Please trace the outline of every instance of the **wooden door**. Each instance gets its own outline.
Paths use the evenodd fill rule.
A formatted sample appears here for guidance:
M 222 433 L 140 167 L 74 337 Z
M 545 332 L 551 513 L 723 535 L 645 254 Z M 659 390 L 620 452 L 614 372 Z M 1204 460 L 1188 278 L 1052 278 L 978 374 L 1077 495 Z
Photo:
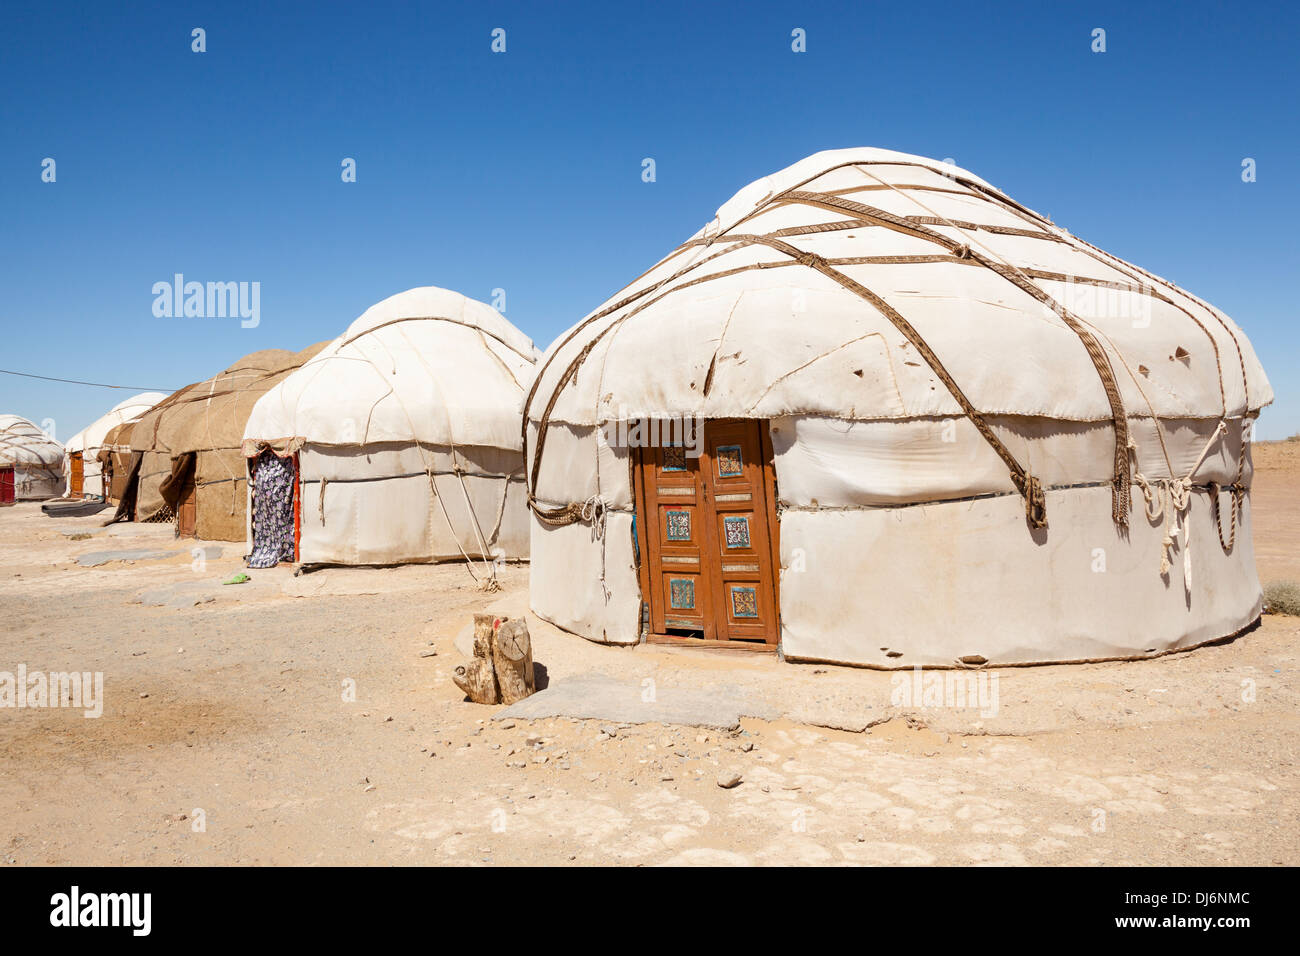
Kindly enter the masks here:
M 15 502 L 15 470 L 12 468 L 0 468 L 0 504 L 5 504 Z
M 714 530 L 709 564 L 719 637 L 728 640 L 752 640 L 774 645 L 777 640 L 777 612 L 766 477 L 771 467 L 766 457 L 763 438 L 766 423 L 749 420 L 711 421 L 705 424 L 704 463 L 706 491 Z
M 651 636 L 666 639 L 693 637 L 709 642 L 740 642 L 737 646 L 774 647 L 778 639 L 772 468 L 770 446 L 766 439 L 766 421 L 720 420 L 705 422 L 702 443 L 686 442 L 701 450 L 697 458 L 678 446 L 639 448 L 638 514 L 644 516 L 642 579 L 650 607 Z
M 83 454 L 79 452 L 70 453 L 70 480 L 69 497 L 81 497 L 83 493 L 84 471 Z
M 709 640 L 715 639 L 715 626 L 712 606 L 714 589 L 703 571 L 703 562 L 714 549 L 710 539 L 713 523 L 707 512 L 706 490 L 702 475 L 700 458 L 687 455 L 684 445 L 641 448 L 645 503 L 646 529 L 651 541 L 648 558 L 652 632 L 662 635 L 697 632 Z
M 176 513 L 177 531 L 178 537 L 194 537 L 196 533 L 196 488 L 193 470 L 191 470 L 182 487 Z

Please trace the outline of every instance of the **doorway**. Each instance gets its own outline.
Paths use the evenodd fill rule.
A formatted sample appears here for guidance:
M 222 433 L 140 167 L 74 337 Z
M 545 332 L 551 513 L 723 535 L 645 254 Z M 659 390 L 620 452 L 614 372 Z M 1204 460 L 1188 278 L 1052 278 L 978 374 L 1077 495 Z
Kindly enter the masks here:
M 660 443 L 634 449 L 641 584 L 649 609 L 649 641 L 682 641 L 763 650 L 774 649 L 779 639 L 777 581 L 778 553 L 774 470 L 767 421 L 723 419 L 704 422 L 702 439 L 687 433 L 684 443 Z
M 197 512 L 196 489 L 194 472 L 191 467 L 185 475 L 179 491 L 179 498 L 176 510 L 177 536 L 182 538 L 195 537 L 197 533 Z
M 297 455 L 281 458 L 268 449 L 248 463 L 251 470 L 251 508 L 252 550 L 245 560 L 249 568 L 271 568 L 282 562 L 289 563 L 296 561 L 300 516 L 298 486 Z
M 70 456 L 70 476 L 69 497 L 78 498 L 83 497 L 84 469 L 83 452 L 72 452 Z
M 9 466 L 5 468 L 0 468 L 0 504 L 10 504 L 15 502 L 15 470 Z

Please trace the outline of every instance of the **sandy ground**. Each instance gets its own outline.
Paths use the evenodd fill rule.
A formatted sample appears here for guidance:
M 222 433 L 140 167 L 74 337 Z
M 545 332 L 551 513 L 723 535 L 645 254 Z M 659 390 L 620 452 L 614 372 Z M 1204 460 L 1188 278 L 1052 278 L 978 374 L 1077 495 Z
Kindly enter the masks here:
M 892 707 L 892 675 L 856 669 L 786 664 L 748 653 L 600 648 L 529 618 L 544 682 L 602 681 L 614 694 L 707 694 L 765 718 L 744 717 L 734 730 L 572 719 L 491 720 L 501 709 L 465 703 L 449 676 L 463 658 L 454 644 L 475 611 L 526 612 L 527 566 L 506 568 L 500 593 L 481 593 L 461 566 L 328 570 L 296 577 L 285 567 L 253 573 L 248 585 L 218 583 L 241 567 L 241 544 L 176 542 L 167 526 L 100 526 L 100 518 L 48 519 L 32 504 L 0 509 L 0 671 L 103 671 L 105 704 L 98 720 L 69 709 L 0 709 L 0 860 L 7 864 L 929 864 L 1295 864 L 1300 861 L 1300 802 L 1297 798 L 1297 619 L 1266 616 L 1260 628 L 1231 643 L 1139 663 L 1001 669 L 997 709 Z M 1255 541 L 1262 580 L 1300 576 L 1300 443 L 1258 448 L 1254 487 Z M 147 552 L 138 561 L 102 560 L 112 551 Z M 723 790 L 719 776 L 742 779 Z

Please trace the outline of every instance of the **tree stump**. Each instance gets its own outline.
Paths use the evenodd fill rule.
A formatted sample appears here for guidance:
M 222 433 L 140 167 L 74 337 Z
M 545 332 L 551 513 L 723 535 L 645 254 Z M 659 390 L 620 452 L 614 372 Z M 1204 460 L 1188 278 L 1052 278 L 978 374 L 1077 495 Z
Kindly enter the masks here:
M 536 692 L 530 637 L 525 620 L 505 620 L 496 630 L 493 642 L 493 663 L 502 700 L 507 705 L 523 699 Z
M 489 614 L 474 614 L 474 641 L 473 648 L 474 658 L 468 664 L 456 667 L 453 673 L 453 682 L 476 703 L 495 704 L 501 701 L 493 662 L 492 639 L 496 618 Z
M 527 697 L 536 691 L 530 638 L 525 621 L 484 614 L 474 614 L 473 660 L 454 669 L 453 680 L 474 702 L 489 704 L 503 703 L 510 704 Z

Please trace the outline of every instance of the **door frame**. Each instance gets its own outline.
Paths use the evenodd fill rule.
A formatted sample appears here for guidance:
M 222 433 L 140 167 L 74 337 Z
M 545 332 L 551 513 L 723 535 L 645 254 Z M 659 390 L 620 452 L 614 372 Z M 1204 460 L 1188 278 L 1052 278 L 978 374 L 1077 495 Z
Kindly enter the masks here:
M 300 565 L 302 520 L 302 501 L 303 485 L 300 464 L 299 453 L 295 451 L 282 458 L 290 462 L 293 472 L 293 478 L 291 483 L 293 494 L 293 558 L 288 563 L 292 565 Z M 250 549 L 256 546 L 253 528 L 255 501 L 255 488 L 256 470 L 262 451 L 270 451 L 273 455 L 277 454 L 271 449 L 265 448 L 256 455 L 246 457 L 246 531 Z
M 293 480 L 292 484 L 294 493 L 293 515 L 294 521 L 294 551 L 292 564 L 296 565 L 300 563 L 301 545 L 301 524 L 302 510 L 301 506 L 303 489 L 298 452 L 294 452 L 291 456 L 291 461 L 293 469 Z
M 739 419 L 722 418 L 704 420 L 704 429 L 712 421 L 756 421 L 759 426 L 762 460 L 760 464 L 772 568 L 772 596 L 776 629 L 775 639 L 770 643 L 748 640 L 684 637 L 654 631 L 651 601 L 661 599 L 651 580 L 650 563 L 650 538 L 647 519 L 647 502 L 645 487 L 647 452 L 653 453 L 656 449 L 637 446 L 629 450 L 629 468 L 634 499 L 634 540 L 637 562 L 637 574 L 642 596 L 639 623 L 643 622 L 641 632 L 644 642 L 765 653 L 775 652 L 781 644 L 780 565 L 780 530 L 776 505 L 776 487 L 773 449 L 768 419 Z M 703 446 L 704 438 L 702 433 L 697 438 Z M 716 554 L 717 548 L 711 548 L 710 555 Z

